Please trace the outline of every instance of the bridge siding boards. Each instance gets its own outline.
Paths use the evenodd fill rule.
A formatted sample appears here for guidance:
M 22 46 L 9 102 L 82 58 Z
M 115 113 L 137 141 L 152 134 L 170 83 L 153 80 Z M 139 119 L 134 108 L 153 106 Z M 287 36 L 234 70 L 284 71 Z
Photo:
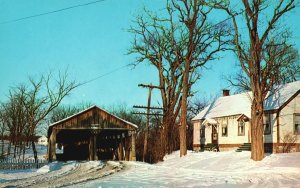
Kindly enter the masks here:
M 74 147 L 83 147 L 84 144 L 88 143 L 88 152 L 87 159 L 92 160 L 96 160 L 101 159 L 101 152 L 108 152 L 112 151 L 116 158 L 120 160 L 136 160 L 135 153 L 135 134 L 137 126 L 105 111 L 96 106 L 91 107 L 70 117 L 53 124 L 49 126 L 48 133 L 49 142 L 48 147 L 48 155 L 50 161 L 57 160 L 56 151 L 56 146 L 57 142 L 61 142 L 67 147 L 71 145 L 68 140 L 77 139 L 77 143 L 73 143 Z M 76 138 L 69 139 L 72 135 L 76 135 Z M 105 148 L 98 147 L 100 146 L 105 146 Z

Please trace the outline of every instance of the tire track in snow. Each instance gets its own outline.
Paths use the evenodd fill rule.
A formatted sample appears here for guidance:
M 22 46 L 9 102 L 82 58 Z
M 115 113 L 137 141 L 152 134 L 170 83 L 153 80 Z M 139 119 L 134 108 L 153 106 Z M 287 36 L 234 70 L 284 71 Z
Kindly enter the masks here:
M 1 185 L 0 187 L 8 187 L 12 186 L 19 187 L 28 187 L 31 185 L 36 184 L 40 182 L 46 182 L 56 178 L 60 176 L 67 176 L 68 174 L 76 172 L 76 168 L 77 170 L 80 166 L 80 164 L 75 164 L 73 168 L 72 166 L 71 168 L 66 170 L 60 169 L 48 172 L 49 173 L 37 173 L 37 175 L 26 178 L 21 179 L 13 181 L 7 182 Z
M 121 163 L 113 162 L 108 162 L 105 164 L 99 165 L 101 164 L 91 166 L 89 162 L 75 163 L 75 167 L 67 171 L 59 172 L 61 171 L 51 171 L 47 173 L 40 174 L 29 178 L 18 180 L 14 182 L 7 182 L 1 185 L 0 187 L 29 187 L 33 188 L 48 187 L 58 187 L 73 186 L 76 184 L 82 183 L 86 181 L 94 180 L 102 177 L 110 175 L 123 169 L 123 165 Z

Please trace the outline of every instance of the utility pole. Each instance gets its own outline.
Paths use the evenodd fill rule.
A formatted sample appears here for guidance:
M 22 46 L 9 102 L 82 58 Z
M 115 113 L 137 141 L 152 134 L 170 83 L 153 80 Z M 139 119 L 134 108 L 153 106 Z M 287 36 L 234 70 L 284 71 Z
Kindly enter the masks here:
M 150 109 L 155 109 L 160 110 L 163 108 L 157 107 L 151 107 L 151 103 L 152 89 L 160 89 L 162 88 L 158 86 L 154 86 L 150 83 L 149 85 L 141 84 L 138 85 L 139 87 L 148 88 L 148 99 L 147 106 L 139 106 L 135 105 L 132 107 L 137 108 L 143 108 L 147 109 L 147 111 L 146 113 L 140 112 L 134 112 L 134 114 L 146 115 L 146 123 L 144 139 L 143 159 L 143 163 L 145 160 L 145 159 L 147 152 L 148 139 L 149 129 L 150 119 L 150 115 L 162 115 L 163 114 L 153 113 L 151 114 L 150 111 Z

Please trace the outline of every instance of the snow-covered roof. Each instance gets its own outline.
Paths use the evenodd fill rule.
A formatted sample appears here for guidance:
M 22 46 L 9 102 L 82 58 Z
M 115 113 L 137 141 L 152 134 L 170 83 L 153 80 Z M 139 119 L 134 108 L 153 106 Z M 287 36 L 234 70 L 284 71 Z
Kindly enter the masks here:
M 136 128 L 138 128 L 138 126 L 130 122 L 116 116 L 110 113 L 105 110 L 102 110 L 104 109 L 97 107 L 99 106 L 93 105 L 95 106 L 92 106 L 75 114 L 71 116 L 68 117 L 56 122 L 51 124 L 51 125 L 48 126 L 51 127 L 55 125 L 70 119 L 76 116 L 89 110 L 93 108 L 97 108 L 114 117 L 117 119 L 120 119 L 118 120 L 122 121 L 127 124 Z
M 215 119 L 207 118 L 206 118 L 202 124 L 204 125 L 209 124 L 213 125 L 217 124 L 217 121 Z
M 221 97 L 206 107 L 195 117 L 192 120 L 204 119 L 211 118 L 227 116 L 233 115 L 244 114 L 249 117 L 251 113 L 250 108 L 251 110 L 251 104 L 250 93 L 248 92 L 249 93 L 245 93 L 228 96 Z
M 283 105 L 293 96 L 298 92 L 300 91 L 300 81 L 296 81 L 284 85 L 280 85 L 276 87 L 275 88 L 275 92 L 268 94 L 265 101 L 265 107 L 264 105 L 265 110 L 276 110 L 280 108 Z
M 41 139 L 48 138 L 44 135 L 43 135 L 38 138 L 39 139 Z
M 250 118 L 251 118 L 251 104 L 252 92 L 247 92 L 239 94 L 233 95 L 220 97 L 212 103 L 203 109 L 200 113 L 195 116 L 192 120 L 198 120 L 203 119 L 220 117 L 243 114 Z M 280 85 L 275 87 L 274 92 L 271 92 L 267 95 L 264 106 L 265 110 L 277 110 L 287 102 L 292 97 L 300 90 L 300 80 L 295 82 L 289 83 L 284 85 Z

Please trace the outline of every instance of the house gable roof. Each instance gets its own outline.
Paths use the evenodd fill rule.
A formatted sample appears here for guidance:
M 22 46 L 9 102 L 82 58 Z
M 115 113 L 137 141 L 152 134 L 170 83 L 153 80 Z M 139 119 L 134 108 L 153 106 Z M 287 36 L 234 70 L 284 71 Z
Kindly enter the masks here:
M 191 120 L 196 120 L 210 118 L 220 117 L 234 115 L 244 114 L 248 116 L 249 117 L 251 113 L 250 108 L 251 110 L 251 105 L 250 92 L 246 92 L 248 93 L 243 93 L 229 96 L 221 97 L 220 97 L 212 103 L 206 107 L 195 117 Z
M 244 93 L 222 97 L 220 97 L 212 103 L 203 109 L 200 113 L 195 116 L 192 120 L 197 120 L 209 118 L 223 117 L 226 116 L 238 115 L 243 114 L 250 118 L 251 118 L 251 104 L 252 92 L 246 92 Z M 275 87 L 274 92 L 271 92 L 267 95 L 264 106 L 265 111 L 274 110 L 278 110 L 282 107 L 300 92 L 300 81 L 295 82 L 289 83 L 284 85 L 280 85 Z
M 284 85 L 280 85 L 276 87 L 275 88 L 275 92 L 271 93 L 268 94 L 265 101 L 265 107 L 264 105 L 265 110 L 277 110 L 287 103 L 293 96 L 294 98 L 296 93 L 297 94 L 300 90 L 300 81 L 296 81 Z

